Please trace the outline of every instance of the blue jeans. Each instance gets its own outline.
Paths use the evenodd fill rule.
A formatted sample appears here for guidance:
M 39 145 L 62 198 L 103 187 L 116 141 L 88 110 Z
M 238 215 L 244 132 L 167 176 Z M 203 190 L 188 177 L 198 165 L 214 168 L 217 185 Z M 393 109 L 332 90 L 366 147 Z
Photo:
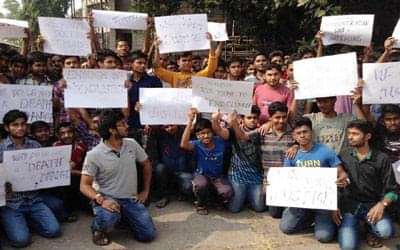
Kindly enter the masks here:
M 27 220 L 29 219 L 29 225 L 33 226 L 37 233 L 44 237 L 51 238 L 57 237 L 61 235 L 60 226 L 56 218 L 52 212 L 40 199 L 39 201 L 25 202 L 17 209 L 13 209 L 6 206 L 0 208 L 0 215 L 4 230 L 13 247 L 24 247 L 30 244 L 31 238 Z
M 153 190 L 157 198 L 162 198 L 166 196 L 172 184 L 176 184 L 179 190 L 179 193 L 186 196 L 189 196 L 193 194 L 193 189 L 192 184 L 193 174 L 187 172 L 183 172 L 180 170 L 175 170 L 171 167 L 167 165 L 162 163 L 158 163 L 153 170 L 153 177 L 154 181 Z
M 344 213 L 342 221 L 338 231 L 338 239 L 341 249 L 357 249 L 359 245 L 359 227 L 360 221 L 365 221 L 369 227 L 369 230 L 378 237 L 384 239 L 388 239 L 394 235 L 394 228 L 391 220 L 387 214 L 384 215 L 382 219 L 375 224 L 368 223 L 367 216 L 369 210 L 362 206 L 353 213 Z
M 147 242 L 152 241 L 156 236 L 156 230 L 151 217 L 148 211 L 143 204 L 139 203 L 133 199 L 114 199 L 119 203 L 120 207 L 120 213 L 115 212 L 111 212 L 97 205 L 94 205 L 93 209 L 95 216 L 92 225 L 92 231 L 111 232 L 116 224 L 121 220 L 127 224 L 129 228 L 133 233 L 134 239 L 135 237 L 138 241 Z
M 229 204 L 229 210 L 234 213 L 240 212 L 244 205 L 247 197 L 252 209 L 257 212 L 262 212 L 266 209 L 265 202 L 265 194 L 263 190 L 262 184 L 241 184 L 231 181 L 231 185 L 233 189 L 233 196 Z
M 69 214 L 70 214 L 65 207 L 64 204 L 63 200 L 51 194 L 43 193 L 41 193 L 40 196 L 47 207 L 50 208 L 50 209 L 56 217 L 59 222 L 65 222 L 68 218 Z
M 297 233 L 311 226 L 313 222 L 315 223 L 314 230 L 314 235 L 318 241 L 322 243 L 326 243 L 332 241 L 335 235 L 336 227 L 331 217 L 331 211 L 325 210 L 320 210 L 297 208 L 286 208 L 283 213 L 282 218 L 280 222 L 280 228 L 283 233 L 288 234 L 292 234 Z

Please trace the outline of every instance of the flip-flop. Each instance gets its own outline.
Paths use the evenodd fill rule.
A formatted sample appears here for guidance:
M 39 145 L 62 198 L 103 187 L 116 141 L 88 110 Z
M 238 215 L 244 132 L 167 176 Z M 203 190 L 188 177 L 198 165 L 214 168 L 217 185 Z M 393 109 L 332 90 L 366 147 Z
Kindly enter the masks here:
M 102 246 L 109 245 L 111 242 L 106 233 L 98 231 L 94 231 L 93 234 L 93 239 L 92 239 L 94 244 L 100 246 Z
M 162 208 L 166 207 L 169 202 L 169 199 L 165 197 L 163 198 L 156 203 L 156 207 L 158 208 Z
M 196 206 L 196 210 L 197 214 L 202 215 L 208 215 L 209 211 L 205 206 Z
M 381 248 L 383 246 L 382 241 L 380 238 L 373 234 L 372 233 L 368 233 L 366 239 L 366 241 L 367 245 L 371 247 L 372 248 Z

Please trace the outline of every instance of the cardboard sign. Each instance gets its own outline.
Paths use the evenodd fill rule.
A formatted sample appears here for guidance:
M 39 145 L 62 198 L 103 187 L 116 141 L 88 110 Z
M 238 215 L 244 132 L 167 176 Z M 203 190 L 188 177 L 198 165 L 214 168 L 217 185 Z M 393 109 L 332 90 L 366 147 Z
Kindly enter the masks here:
M 119 29 L 140 30 L 146 30 L 147 26 L 147 19 L 148 15 L 144 13 L 125 12 L 119 11 L 92 10 L 94 21 L 93 23 L 94 27 L 102 27 L 114 29 Z

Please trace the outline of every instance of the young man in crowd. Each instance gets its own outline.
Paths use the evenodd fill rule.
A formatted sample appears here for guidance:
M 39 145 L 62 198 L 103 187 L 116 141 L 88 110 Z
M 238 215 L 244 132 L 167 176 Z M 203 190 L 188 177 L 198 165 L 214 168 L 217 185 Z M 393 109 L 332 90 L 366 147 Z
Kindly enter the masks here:
M 209 190 L 213 189 L 216 191 L 219 199 L 223 204 L 227 204 L 230 200 L 232 196 L 232 189 L 228 181 L 223 174 L 223 158 L 226 147 L 224 140 L 217 136 L 213 135 L 212 125 L 209 120 L 202 118 L 197 118 L 197 112 L 195 109 L 191 109 L 188 114 L 188 122 L 184 131 L 181 142 L 181 147 L 186 150 L 194 152 L 195 158 L 197 165 L 193 181 L 192 180 L 194 194 L 196 198 L 196 210 L 199 215 L 206 215 L 210 212 L 207 207 L 207 200 L 209 196 Z M 193 125 L 197 140 L 190 141 L 191 130 Z M 196 118 L 196 122 L 194 125 L 193 123 Z
M 268 64 L 268 60 L 267 56 L 263 53 L 258 53 L 254 58 L 253 65 L 255 69 L 255 73 L 252 75 L 248 75 L 245 79 L 245 81 L 247 81 L 255 83 L 260 83 L 264 82 L 264 77 L 266 70 L 266 68 Z
M 3 83 L 15 84 L 18 81 L 26 77 L 28 72 L 28 62 L 26 56 L 21 55 L 17 54 L 17 55 L 12 56 L 10 60 L 10 70 L 8 73 L 0 75 L 0 82 Z
M 211 35 L 208 35 L 208 39 L 210 40 L 210 48 L 207 67 L 199 72 L 192 72 L 193 68 L 192 53 L 188 52 L 181 53 L 177 58 L 177 62 L 179 66 L 179 72 L 172 72 L 165 69 L 161 67 L 160 63 L 159 48 L 159 44 L 163 41 L 157 40 L 154 43 L 155 47 L 154 60 L 154 71 L 157 76 L 163 81 L 167 82 L 174 88 L 191 88 L 191 77 L 194 76 L 211 77 L 217 68 L 218 61 L 219 57 L 222 52 L 222 43 L 219 43 L 218 48 L 216 49 L 211 39 Z
M 253 104 L 258 106 L 261 111 L 260 122 L 264 123 L 268 120 L 269 116 L 268 111 L 268 106 L 273 102 L 279 101 L 287 105 L 288 109 L 293 109 L 292 104 L 294 98 L 293 91 L 288 88 L 280 83 L 281 75 L 281 66 L 274 64 L 270 64 L 265 68 L 264 82 L 262 85 L 258 85 L 255 89 L 253 97 Z M 294 113 L 290 110 L 288 111 L 291 113 Z
M 30 126 L 30 132 L 32 139 L 33 139 L 40 143 L 41 147 L 51 147 L 55 140 L 56 139 L 51 136 L 51 129 L 50 125 L 46 122 L 42 121 L 34 121 Z
M 339 227 L 339 232 L 338 239 L 341 249 L 359 249 L 359 229 L 361 220 L 367 224 L 369 232 L 366 239 L 368 245 L 374 248 L 378 247 L 382 247 L 381 239 L 387 239 L 393 236 L 394 230 L 392 223 L 387 210 L 398 198 L 398 186 L 395 181 L 392 167 L 390 159 L 387 155 L 371 147 L 371 139 L 373 135 L 373 128 L 371 124 L 365 121 L 357 120 L 350 122 L 347 126 L 347 135 L 349 143 L 352 149 L 341 154 L 341 158 L 346 171 L 350 180 L 350 184 L 347 188 L 343 190 L 339 196 L 339 209 L 332 215 L 335 222 Z
M 345 187 L 348 183 L 347 176 L 343 169 L 341 162 L 335 152 L 324 144 L 314 143 L 312 138 L 313 134 L 311 120 L 305 117 L 301 117 L 296 120 L 293 127 L 293 136 L 295 140 L 299 145 L 299 150 L 294 159 L 285 159 L 284 166 L 287 167 L 329 167 L 338 169 L 338 178 L 337 183 L 338 187 Z M 317 240 L 323 243 L 330 242 L 335 236 L 336 227 L 331 217 L 331 211 L 327 210 L 322 210 L 298 208 L 289 207 L 284 210 L 280 224 L 280 230 L 286 234 L 291 234 L 299 232 L 311 226 L 312 223 L 315 223 L 314 228 L 314 235 Z
M 226 65 L 225 61 L 220 59 L 218 63 L 218 66 L 213 75 L 213 78 L 218 79 L 226 79 L 227 75 L 227 72 Z
M 276 64 L 281 66 L 281 68 L 284 64 L 284 56 L 283 52 L 279 50 L 276 50 L 272 52 L 269 55 L 269 62 L 272 64 Z
M 235 134 L 240 133 L 251 133 L 257 129 L 258 119 L 260 112 L 257 106 L 253 106 L 249 115 L 245 115 L 238 118 L 236 112 L 230 114 L 228 122 L 230 126 L 229 130 L 220 126 L 222 114 L 218 112 L 213 114 L 212 121 L 213 129 L 217 135 L 226 140 L 230 140 L 232 147 L 232 153 L 231 162 L 228 174 L 229 180 L 232 186 L 233 192 L 233 196 L 229 204 L 229 210 L 234 213 L 237 213 L 241 211 L 245 204 L 246 200 L 248 200 L 252 209 L 257 212 L 263 212 L 265 209 L 265 194 L 263 191 L 263 176 L 260 155 L 260 141 L 258 135 L 256 134 L 249 135 L 249 141 L 240 141 Z
M 95 217 L 92 224 L 93 242 L 97 245 L 108 245 L 110 241 L 108 234 L 120 220 L 126 223 L 133 233 L 133 236 L 139 241 L 147 242 L 153 240 L 156 235 L 156 230 L 151 217 L 148 211 L 143 204 L 148 198 L 150 188 L 152 167 L 145 152 L 135 140 L 126 138 L 128 134 L 128 126 L 122 113 L 121 112 L 111 111 L 103 116 L 100 126 L 99 131 L 103 141 L 87 154 L 83 167 L 81 179 L 80 190 L 87 198 L 91 200 Z M 138 185 L 136 163 L 137 161 L 143 168 L 144 187 L 142 192 L 138 193 Z M 96 189 L 92 188 L 95 181 Z
M 392 163 L 400 161 L 400 106 L 393 104 L 389 104 L 387 105 L 383 105 L 381 111 L 382 115 L 378 121 L 377 128 L 377 133 L 378 139 L 377 137 L 378 148 L 389 156 L 390 160 Z
M 228 64 L 227 65 L 227 80 L 239 81 L 243 81 L 244 80 L 243 67 L 243 61 L 238 58 L 232 58 Z
M 117 42 L 116 49 L 116 53 L 121 59 L 124 62 L 129 60 L 130 48 L 128 41 L 124 40 L 118 40 Z
M 58 237 L 61 233 L 59 224 L 53 213 L 45 204 L 40 197 L 39 191 L 27 191 L 25 192 L 11 192 L 7 197 L 6 206 L 0 207 L 0 213 L 1 221 L 7 237 L 10 240 L 13 247 L 25 247 L 29 245 L 31 241 L 31 237 L 30 230 L 28 226 L 28 219 L 32 226 L 36 228 L 38 234 L 44 237 L 51 238 Z M 3 162 L 3 152 L 12 150 L 36 148 L 41 148 L 38 142 L 31 140 L 27 137 L 27 122 L 28 118 L 26 114 L 18 110 L 11 110 L 4 115 L 3 122 L 4 126 L 9 136 L 0 144 L 0 162 Z
M 29 70 L 30 74 L 24 78 L 17 80 L 16 79 L 16 84 L 27 85 L 36 85 L 47 86 L 51 84 L 51 82 L 47 75 L 47 60 L 46 56 L 42 52 L 36 51 L 37 52 L 32 52 L 27 55 L 28 64 L 29 66 Z
M 60 55 L 50 55 L 47 62 L 47 66 L 49 79 L 53 82 L 59 81 L 62 77 L 62 71 L 63 67 L 64 57 Z
M 118 69 L 120 65 L 121 66 L 122 66 L 122 62 L 121 60 L 115 52 L 109 49 L 103 49 L 99 51 L 98 51 L 96 55 L 97 64 L 98 64 L 100 69 Z

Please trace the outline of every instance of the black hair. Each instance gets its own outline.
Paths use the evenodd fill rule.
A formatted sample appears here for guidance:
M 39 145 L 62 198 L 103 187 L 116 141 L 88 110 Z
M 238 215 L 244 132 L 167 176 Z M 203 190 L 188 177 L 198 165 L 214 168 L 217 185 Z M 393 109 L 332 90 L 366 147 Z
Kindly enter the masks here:
M 282 57 L 283 60 L 284 54 L 283 52 L 279 50 L 274 50 L 276 51 L 272 51 L 269 55 L 269 60 L 271 61 L 273 57 L 279 56 Z
M 281 102 L 276 102 L 271 103 L 268 107 L 268 112 L 270 117 L 274 115 L 275 113 L 280 112 L 288 114 L 288 106 Z
M 28 121 L 28 117 L 26 113 L 22 111 L 14 109 L 15 110 L 11 110 L 6 113 L 3 118 L 3 123 L 6 127 L 7 126 L 13 122 L 20 118 L 23 118 L 25 121 L 26 122 Z
M 224 60 L 220 59 L 218 61 L 218 67 L 221 67 L 226 68 L 227 66 L 226 62 Z
M 182 52 L 184 53 L 179 53 L 177 56 L 177 60 L 178 60 L 183 57 L 192 57 L 192 52 Z
M 296 119 L 295 120 L 293 124 L 293 129 L 300 128 L 298 127 L 306 126 L 310 128 L 311 131 L 312 129 L 312 122 L 309 118 L 305 117 L 300 117 Z
M 238 57 L 235 57 L 231 58 L 231 59 L 226 66 L 229 67 L 230 67 L 231 64 L 236 63 L 240 63 L 238 64 L 243 65 L 243 61 Z
M 111 133 L 108 131 L 111 129 L 116 129 L 117 127 L 117 123 L 122 120 L 124 120 L 124 116 L 121 111 L 107 111 L 109 112 L 105 112 L 101 119 L 98 131 L 103 140 L 107 140 L 111 137 Z
M 36 121 L 31 124 L 30 129 L 31 130 L 31 134 L 34 134 L 37 130 L 41 128 L 45 128 L 50 129 L 50 125 L 47 122 L 39 120 L 40 121 Z
M 26 57 L 22 55 L 18 54 L 19 55 L 14 55 L 16 56 L 11 57 L 10 61 L 10 65 L 13 65 L 18 63 L 22 64 L 27 67 L 28 66 L 28 62 Z
M 303 46 L 305 47 L 300 47 L 298 51 L 299 56 L 300 54 L 300 58 L 301 58 L 306 54 L 310 53 L 313 54 L 314 58 L 316 55 L 316 53 L 314 49 L 308 46 Z
M 121 60 L 120 59 L 117 54 L 113 51 L 109 49 L 100 49 L 96 54 L 96 61 L 99 62 L 104 62 L 104 60 L 108 57 L 113 57 L 117 60 Z
M 73 128 L 72 123 L 70 122 L 63 122 L 59 124 L 59 130 L 62 128 Z
M 347 126 L 347 129 L 352 128 L 354 128 L 359 130 L 365 135 L 369 133 L 372 136 L 374 132 L 374 130 L 373 126 L 370 122 L 361 120 L 353 120 L 355 121 L 351 121 Z
M 258 117 L 260 116 L 261 112 L 260 108 L 256 105 L 252 105 L 251 110 L 251 114 L 253 114 L 257 116 Z
M 275 69 L 280 72 L 282 71 L 282 69 L 280 65 L 273 63 L 272 64 L 268 64 L 266 67 L 266 71 Z
M 261 52 L 260 52 L 255 55 L 253 60 L 252 62 L 253 64 L 258 56 L 263 56 L 267 59 L 268 59 L 267 55 L 265 53 Z
M 131 52 L 129 55 L 129 61 L 133 63 L 136 60 L 141 59 L 145 59 L 147 62 L 147 55 L 141 51 L 139 50 L 138 50 Z
M 195 133 L 197 133 L 204 129 L 212 129 L 212 122 L 211 124 L 210 120 L 203 118 L 199 118 L 195 124 L 194 129 Z
M 196 60 L 200 60 L 203 58 L 199 55 L 195 55 L 191 58 Z
M 64 63 L 66 59 L 69 58 L 75 58 L 79 61 L 77 62 L 80 62 L 80 57 L 78 56 L 68 55 L 63 57 L 63 61 Z
M 46 64 L 47 64 L 47 58 L 46 54 L 43 53 L 38 51 L 36 51 L 29 53 L 27 56 L 28 65 L 31 66 L 35 63 L 38 62 L 42 62 Z
M 383 105 L 382 108 L 381 112 L 382 114 L 382 118 L 383 118 L 385 114 L 391 113 L 393 114 L 400 115 L 400 107 L 398 105 L 392 104 L 385 104 L 387 105 Z

